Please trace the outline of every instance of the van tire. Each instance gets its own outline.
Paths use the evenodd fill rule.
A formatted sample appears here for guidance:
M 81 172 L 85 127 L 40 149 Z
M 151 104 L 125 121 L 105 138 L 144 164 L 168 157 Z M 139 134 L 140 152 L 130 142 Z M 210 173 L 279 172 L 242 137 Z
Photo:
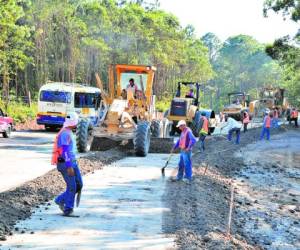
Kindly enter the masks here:
M 10 125 L 4 133 L 3 131 L 3 137 L 5 138 L 9 138 L 11 134 L 11 127 Z
M 90 151 L 93 139 L 93 128 L 89 120 L 87 119 L 81 119 L 78 124 L 76 130 L 76 144 L 78 152 L 82 153 Z

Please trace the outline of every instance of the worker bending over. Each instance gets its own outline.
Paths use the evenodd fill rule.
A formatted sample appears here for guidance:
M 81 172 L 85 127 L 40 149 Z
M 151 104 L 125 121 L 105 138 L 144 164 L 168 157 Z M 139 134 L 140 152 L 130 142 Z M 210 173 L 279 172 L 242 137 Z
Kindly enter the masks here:
M 78 205 L 83 184 L 82 179 L 79 168 L 77 163 L 75 154 L 76 150 L 76 142 L 73 134 L 72 129 L 76 128 L 78 121 L 78 117 L 76 113 L 72 113 L 71 115 L 67 116 L 63 125 L 63 128 L 61 129 L 56 137 L 54 144 L 54 148 L 52 158 L 52 165 L 57 165 L 57 169 L 61 174 L 66 184 L 66 191 L 56 197 L 55 202 L 63 212 L 63 215 L 70 216 L 73 212 L 76 192 L 77 194 L 77 205 Z
M 235 144 L 239 144 L 240 142 L 240 131 L 242 126 L 243 125 L 231 117 L 228 117 L 227 113 L 225 116 L 225 121 L 226 123 L 222 126 L 221 127 L 221 132 L 226 126 L 228 130 L 228 134 L 227 138 L 230 142 L 232 139 L 232 135 L 235 131 L 236 135 L 236 139 Z
M 193 134 L 191 130 L 186 126 L 186 122 L 184 120 L 180 120 L 178 123 L 177 127 L 179 128 L 181 132 L 180 137 L 177 141 L 175 145 L 173 147 L 171 152 L 173 152 L 175 149 L 180 148 L 180 158 L 178 172 L 176 180 L 178 181 L 182 180 L 188 183 L 190 183 L 192 179 L 192 160 L 191 158 L 192 148 L 196 141 L 196 139 Z

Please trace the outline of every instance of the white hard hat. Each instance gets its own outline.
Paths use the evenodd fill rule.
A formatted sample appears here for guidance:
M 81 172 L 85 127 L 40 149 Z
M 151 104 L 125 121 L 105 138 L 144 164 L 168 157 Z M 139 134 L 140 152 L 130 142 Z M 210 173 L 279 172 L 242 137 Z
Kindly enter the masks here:
M 186 127 L 186 122 L 184 120 L 180 120 L 177 125 L 176 127 L 180 127 L 181 125 L 185 125 Z
M 66 116 L 65 121 L 63 125 L 63 127 L 76 126 L 78 123 L 79 118 L 77 114 L 78 113 L 73 112 L 75 113 L 70 113 Z

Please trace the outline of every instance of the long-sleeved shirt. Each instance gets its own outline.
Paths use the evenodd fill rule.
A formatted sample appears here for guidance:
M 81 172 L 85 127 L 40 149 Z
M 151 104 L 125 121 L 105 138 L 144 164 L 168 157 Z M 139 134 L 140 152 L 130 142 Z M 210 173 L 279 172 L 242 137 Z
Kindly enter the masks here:
M 180 137 L 177 141 L 174 146 L 174 149 L 178 148 L 181 144 L 184 144 L 184 148 L 183 149 L 187 150 L 191 150 L 193 146 L 196 142 L 196 138 L 194 136 L 192 132 L 189 128 L 186 127 L 184 131 L 182 131 Z
M 66 167 L 71 167 L 74 160 L 76 160 L 76 144 L 72 131 L 69 129 L 64 129 L 59 136 L 57 142 L 58 148 L 62 148 L 62 153 L 61 158 L 62 156 L 65 161 Z
M 241 128 L 242 126 L 242 124 L 238 122 L 234 119 L 230 117 L 228 117 L 227 122 L 226 121 L 225 125 L 221 126 L 222 129 L 226 127 L 227 127 L 228 130 L 230 130 L 234 128 Z

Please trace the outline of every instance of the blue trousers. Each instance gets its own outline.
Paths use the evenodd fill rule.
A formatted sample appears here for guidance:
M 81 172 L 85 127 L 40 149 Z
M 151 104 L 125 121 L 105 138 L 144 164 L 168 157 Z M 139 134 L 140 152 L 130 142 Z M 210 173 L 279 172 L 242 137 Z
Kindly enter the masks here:
M 192 166 L 191 155 L 191 151 L 188 152 L 182 151 L 181 150 L 180 155 L 179 167 L 178 169 L 177 180 L 182 180 L 180 179 L 185 178 L 189 180 L 192 180 Z
M 233 132 L 236 132 L 236 144 L 239 144 L 240 142 L 240 130 L 242 129 L 238 128 L 233 128 L 228 131 L 228 135 L 227 137 L 230 142 L 232 140 L 232 136 Z
M 200 138 L 199 138 L 201 143 L 200 146 L 200 151 L 202 149 L 204 152 L 205 148 L 205 141 L 206 135 L 204 134 L 200 134 Z
M 279 119 L 277 118 L 273 118 L 272 121 L 272 127 L 277 128 L 281 127 L 280 126 L 279 123 Z
M 77 190 L 82 188 L 83 184 L 81 174 L 76 161 L 72 163 L 72 167 L 74 168 L 75 176 L 69 176 L 67 173 L 67 169 L 65 165 L 65 163 L 58 163 L 57 166 L 58 171 L 62 174 L 63 177 L 66 184 L 66 191 L 56 197 L 55 202 L 58 204 L 64 204 L 64 211 L 67 211 L 73 209 L 74 205 L 75 197 Z
M 267 140 L 270 140 L 270 128 L 267 128 L 263 127 L 260 135 L 260 140 L 262 140 L 263 139 L 265 134 L 266 134 L 267 138 Z

